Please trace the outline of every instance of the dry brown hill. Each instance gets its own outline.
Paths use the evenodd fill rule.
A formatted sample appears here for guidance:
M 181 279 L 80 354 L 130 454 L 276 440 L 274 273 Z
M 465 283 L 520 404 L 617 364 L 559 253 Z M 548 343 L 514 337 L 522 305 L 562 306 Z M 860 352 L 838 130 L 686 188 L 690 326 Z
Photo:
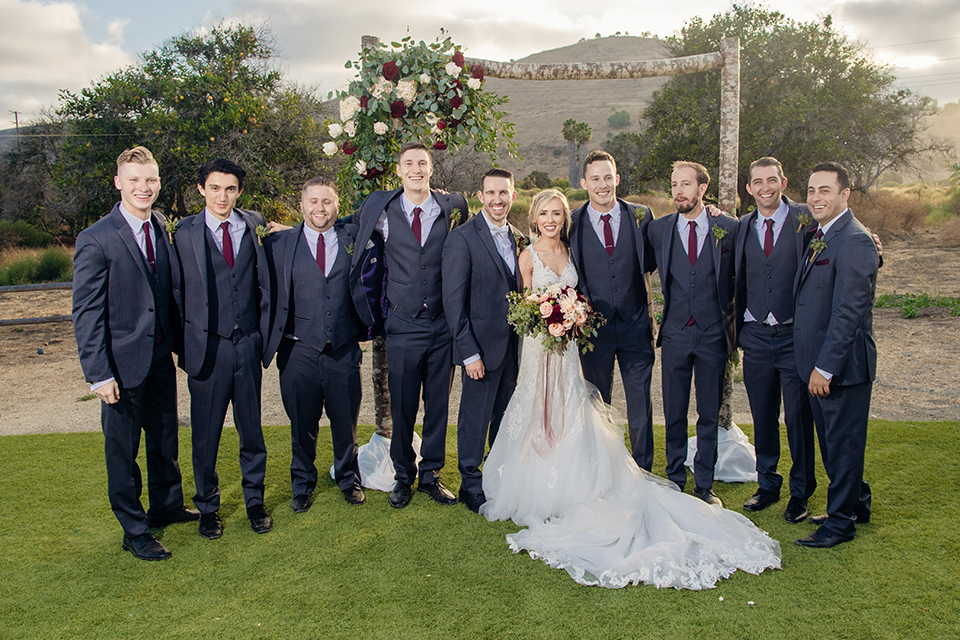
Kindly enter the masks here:
M 504 158 L 503 165 L 521 178 L 536 170 L 545 171 L 552 177 L 566 177 L 568 173 L 568 160 L 565 141 L 562 136 L 562 124 L 568 117 L 587 122 L 592 128 L 593 138 L 588 147 L 599 148 L 605 140 L 622 131 L 639 131 L 638 116 L 651 99 L 653 92 L 662 87 L 668 78 L 573 81 L 522 81 L 487 78 L 484 89 L 510 97 L 510 102 L 506 105 L 507 119 L 515 124 L 515 138 L 520 144 L 523 163 Z M 534 54 L 515 61 L 524 63 L 541 64 L 572 62 L 600 62 L 646 60 L 668 57 L 667 49 L 659 39 L 627 36 L 612 36 L 579 42 L 575 44 Z M 624 110 L 630 114 L 631 121 L 628 129 L 612 130 L 606 120 L 615 111 Z

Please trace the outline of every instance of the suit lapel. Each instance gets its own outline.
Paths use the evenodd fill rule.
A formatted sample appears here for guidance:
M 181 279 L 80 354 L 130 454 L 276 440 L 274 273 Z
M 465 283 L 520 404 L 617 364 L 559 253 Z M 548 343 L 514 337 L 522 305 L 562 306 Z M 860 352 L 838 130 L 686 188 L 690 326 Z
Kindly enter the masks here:
M 153 286 L 153 279 L 149 272 L 149 267 L 137 242 L 134 236 L 133 231 L 120 211 L 118 206 L 114 210 L 111 214 L 117 229 L 118 235 L 152 288 Z
M 664 253 L 664 264 L 661 269 L 661 286 L 666 287 L 669 280 L 669 274 L 675 238 L 679 235 L 676 229 L 677 218 L 679 214 L 675 213 L 669 215 L 669 224 L 664 226 L 662 244 L 665 248 Z
M 293 267 L 296 248 L 300 238 L 303 234 L 303 229 L 304 223 L 302 222 L 295 227 L 297 233 L 290 233 L 285 236 L 283 240 L 284 244 L 283 251 L 283 280 L 287 294 L 288 300 L 292 292 L 293 274 Z
M 206 249 L 205 242 L 206 223 L 205 222 L 206 211 L 205 209 L 193 217 L 193 224 L 185 229 L 186 230 L 192 244 L 203 291 L 206 291 L 208 283 L 208 277 L 206 267 L 205 253 Z
M 504 278 L 507 283 L 510 283 L 511 277 L 508 268 L 498 250 L 490 229 L 486 221 L 482 212 L 476 215 L 472 221 L 475 230 L 484 246 L 485 246 L 498 270 Z

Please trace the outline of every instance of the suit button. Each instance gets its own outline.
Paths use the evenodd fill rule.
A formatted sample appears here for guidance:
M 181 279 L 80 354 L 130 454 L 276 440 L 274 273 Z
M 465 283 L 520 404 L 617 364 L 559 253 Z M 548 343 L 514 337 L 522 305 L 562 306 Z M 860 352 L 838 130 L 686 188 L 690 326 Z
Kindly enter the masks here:
M 154 312 L 154 309 L 153 308 L 149 308 L 148 311 L 148 312 L 152 312 L 150 313 Z
M 427 282 L 426 281 L 422 281 L 422 285 L 425 285 L 423 286 L 427 285 Z
M 326 312 L 327 317 L 328 316 L 331 316 L 331 312 L 327 311 L 329 312 Z
M 427 268 L 425 267 L 427 266 L 423 265 L 421 266 L 422 270 L 424 270 Z

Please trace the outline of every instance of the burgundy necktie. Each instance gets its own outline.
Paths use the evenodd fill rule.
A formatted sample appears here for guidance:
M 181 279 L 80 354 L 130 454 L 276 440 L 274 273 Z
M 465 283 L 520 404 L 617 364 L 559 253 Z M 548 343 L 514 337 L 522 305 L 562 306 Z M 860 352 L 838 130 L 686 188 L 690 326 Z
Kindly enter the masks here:
M 763 249 L 765 256 L 769 257 L 772 251 L 774 243 L 774 234 L 773 230 L 774 222 L 771 218 L 764 221 L 766 228 Z
M 316 247 L 316 262 L 323 274 L 326 275 L 325 262 L 325 243 L 323 233 L 319 234 L 319 235 Z
M 223 255 L 229 267 L 232 269 L 234 265 L 234 253 L 232 239 L 229 230 L 229 221 L 225 221 L 221 223 L 220 228 L 222 231 L 222 245 Z
M 142 228 L 144 232 L 147 261 L 152 271 L 156 271 L 155 260 L 155 250 L 150 231 L 151 225 L 149 221 L 145 221 Z
M 612 230 L 610 223 L 611 215 L 609 214 L 604 214 L 600 216 L 600 218 L 603 224 L 604 240 L 605 248 L 609 256 L 612 256 L 614 249 L 614 242 Z
M 692 266 L 696 264 L 697 258 L 697 245 L 696 222 L 691 220 L 688 224 L 689 233 L 688 234 L 688 241 L 687 245 L 688 259 Z
M 415 207 L 413 210 L 413 222 L 412 220 L 411 228 L 416 238 L 418 243 L 422 245 L 421 236 L 421 224 L 420 215 L 423 210 L 419 207 Z

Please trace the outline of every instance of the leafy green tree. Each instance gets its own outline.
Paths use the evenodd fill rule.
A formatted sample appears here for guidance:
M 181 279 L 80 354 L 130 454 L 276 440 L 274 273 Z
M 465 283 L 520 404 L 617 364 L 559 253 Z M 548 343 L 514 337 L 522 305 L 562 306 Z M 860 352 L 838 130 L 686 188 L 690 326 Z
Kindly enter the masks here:
M 906 167 L 923 152 L 940 150 L 937 142 L 922 142 L 923 118 L 933 107 L 931 100 L 894 87 L 895 77 L 890 67 L 874 59 L 862 43 L 854 42 L 833 26 L 831 17 L 801 24 L 762 6 L 735 6 L 707 21 L 695 16 L 677 35 L 664 40 L 675 57 L 718 51 L 723 37 L 739 36 L 741 44 L 741 72 L 739 172 L 739 191 L 743 204 L 748 200 L 745 188 L 750 162 L 761 156 L 777 156 L 794 185 L 802 184 L 810 168 L 820 160 L 835 159 L 848 165 L 859 188 L 868 188 L 884 170 Z M 642 114 L 650 149 L 635 167 L 639 181 L 667 179 L 674 159 L 702 161 L 716 176 L 719 156 L 720 71 L 672 77 Z
M 97 81 L 77 94 L 62 90 L 55 120 L 69 136 L 58 146 L 52 172 L 62 195 L 70 194 L 75 232 L 107 212 L 117 198 L 113 184 L 116 156 L 124 149 L 139 144 L 149 147 L 159 163 L 162 187 L 156 207 L 178 218 L 196 212 L 202 205 L 195 186 L 197 167 L 211 158 L 228 157 L 246 168 L 249 176 L 239 205 L 262 210 L 271 220 L 294 215 L 303 179 L 319 173 L 333 173 L 322 159 L 321 147 L 325 139 L 322 106 L 310 93 L 286 82 L 273 65 L 276 49 L 267 30 L 240 25 L 216 27 L 203 35 L 178 35 L 157 49 L 143 54 L 141 62 Z
M 520 182 L 519 186 L 528 189 L 542 189 L 550 187 L 551 180 L 550 176 L 544 171 L 533 171 Z
M 586 123 L 569 118 L 563 124 L 562 134 L 568 145 L 568 155 L 570 160 L 569 177 L 571 185 L 578 185 L 582 171 L 581 164 L 586 155 L 586 146 L 592 138 L 592 128 Z

